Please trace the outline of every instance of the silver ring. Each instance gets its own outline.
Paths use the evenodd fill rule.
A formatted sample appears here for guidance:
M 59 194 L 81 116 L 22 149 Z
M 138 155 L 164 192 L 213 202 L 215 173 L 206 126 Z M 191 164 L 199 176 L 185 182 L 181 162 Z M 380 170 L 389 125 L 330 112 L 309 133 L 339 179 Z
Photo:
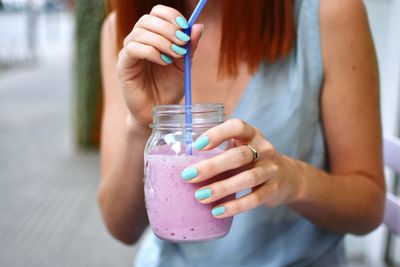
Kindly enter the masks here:
M 256 149 L 251 146 L 248 144 L 245 145 L 251 150 L 253 157 L 253 158 L 250 164 L 254 163 L 259 157 L 259 154 Z

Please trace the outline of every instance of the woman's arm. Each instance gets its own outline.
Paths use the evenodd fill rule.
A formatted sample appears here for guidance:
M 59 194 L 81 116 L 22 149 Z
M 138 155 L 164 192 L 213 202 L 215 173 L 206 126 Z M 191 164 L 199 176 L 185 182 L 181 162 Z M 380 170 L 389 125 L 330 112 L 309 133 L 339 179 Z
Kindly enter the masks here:
M 293 206 L 302 214 L 318 224 L 337 231 L 345 232 L 349 231 L 358 234 L 366 233 L 381 223 L 384 202 L 385 190 L 381 149 L 381 129 L 379 99 L 379 82 L 376 58 L 365 9 L 361 0 L 322 0 L 321 5 L 321 29 L 325 78 L 321 101 L 323 122 L 325 131 L 331 171 L 331 175 L 305 166 L 300 166 L 305 186 L 298 203 Z
M 379 82 L 376 58 L 365 9 L 361 0 L 342 1 L 324 0 L 321 4 L 321 28 L 325 77 L 324 87 L 322 93 L 322 114 L 332 175 L 327 175 L 315 170 L 304 170 L 304 191 L 300 199 L 299 204 L 294 206 L 304 215 L 317 223 L 339 231 L 349 230 L 355 233 L 361 234 L 369 231 L 381 223 L 383 211 L 385 186 L 384 182 L 381 149 L 381 130 L 379 100 Z M 317 215 L 321 209 L 326 209 L 325 216 Z M 308 175 L 315 178 L 307 179 Z
M 101 181 L 98 195 L 98 199 L 103 216 L 107 226 L 112 235 L 124 243 L 131 244 L 135 243 L 147 225 L 147 218 L 144 204 L 143 181 L 143 152 L 145 144 L 150 133 L 150 129 L 136 126 L 129 112 L 123 97 L 117 71 L 117 56 L 115 44 L 116 33 L 115 26 L 115 14 L 111 14 L 103 25 L 101 43 L 101 57 L 104 94 L 104 110 L 102 123 L 101 146 Z
M 102 157 L 102 178 L 99 193 L 99 201 L 104 218 L 111 233 L 120 240 L 126 243 L 135 243 L 147 224 L 147 219 L 144 202 L 143 177 L 143 156 L 144 148 L 150 132 L 148 125 L 153 121 L 151 111 L 154 105 L 177 104 L 183 97 L 183 55 L 187 52 L 183 47 L 190 41 L 193 55 L 201 37 L 202 25 L 198 24 L 193 25 L 190 37 L 183 32 L 188 26 L 182 14 L 173 8 L 161 5 L 155 5 L 149 14 L 144 14 L 135 24 L 132 30 L 125 38 L 117 60 L 116 49 L 116 19 L 115 14 L 110 15 L 103 27 L 102 36 L 102 70 L 105 101 L 104 106 L 101 153 Z
M 205 200 L 202 193 L 197 194 L 201 203 L 207 204 L 247 188 L 252 188 L 253 192 L 241 198 L 221 204 L 213 213 L 218 218 L 228 217 L 254 208 L 261 204 L 272 208 L 281 205 L 288 205 L 309 220 L 320 227 L 334 232 L 362 234 L 369 232 L 381 223 L 384 207 L 385 189 L 381 149 L 381 131 L 379 105 L 379 93 L 377 65 L 365 10 L 361 0 L 321 0 L 321 26 L 325 79 L 321 98 L 322 116 L 326 137 L 330 166 L 330 174 L 305 163 L 279 154 L 257 129 L 237 119 L 230 120 L 205 132 L 195 143 L 195 148 L 209 150 L 226 140 L 233 138 L 237 146 L 213 158 L 202 161 L 192 166 L 197 172 L 183 172 L 183 177 L 191 183 L 202 182 L 220 173 L 243 166 L 247 167 L 245 171 L 225 180 L 211 184 L 200 189 L 210 189 Z M 259 159 L 253 163 L 253 152 L 244 144 L 249 144 L 259 152 Z M 197 175 L 188 177 L 188 173 Z

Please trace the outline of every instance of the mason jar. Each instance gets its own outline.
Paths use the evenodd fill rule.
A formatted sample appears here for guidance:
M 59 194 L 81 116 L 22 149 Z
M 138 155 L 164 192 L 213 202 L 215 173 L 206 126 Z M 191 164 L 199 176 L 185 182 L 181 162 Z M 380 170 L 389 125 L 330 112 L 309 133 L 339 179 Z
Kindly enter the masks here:
M 198 151 L 191 148 L 192 144 L 187 140 L 195 140 L 209 128 L 216 126 L 224 121 L 224 106 L 220 104 L 196 104 L 189 107 L 182 105 L 174 105 L 156 106 L 153 110 L 153 116 L 152 133 L 146 145 L 144 155 L 144 175 L 145 202 L 150 225 L 155 235 L 164 240 L 175 242 L 198 242 L 212 240 L 223 237 L 229 232 L 232 222 L 232 217 L 217 219 L 211 213 L 212 208 L 235 197 L 232 195 L 210 204 L 200 204 L 195 197 L 195 191 L 208 184 L 228 178 L 226 173 L 215 176 L 202 183 L 192 184 L 182 179 L 181 174 L 185 168 L 207 158 L 213 157 L 225 151 L 228 146 L 227 142 L 209 151 Z M 192 115 L 190 125 L 186 119 L 186 113 L 189 109 Z

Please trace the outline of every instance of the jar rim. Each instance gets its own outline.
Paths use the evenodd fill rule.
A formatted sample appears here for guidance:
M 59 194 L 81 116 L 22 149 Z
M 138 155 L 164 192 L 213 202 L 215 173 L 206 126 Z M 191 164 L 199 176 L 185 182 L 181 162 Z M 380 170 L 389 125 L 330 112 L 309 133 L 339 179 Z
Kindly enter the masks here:
M 193 129 L 203 129 L 210 128 L 219 124 L 223 122 L 224 118 L 224 105 L 220 103 L 206 103 L 204 104 L 195 104 L 187 106 L 183 104 L 173 105 L 161 105 L 153 107 L 153 123 L 149 126 L 154 129 L 166 129 L 164 130 L 173 129 L 184 129 L 188 130 Z M 192 119 L 190 124 L 187 124 L 186 119 L 186 115 L 188 111 L 192 113 Z
M 188 107 L 193 114 L 221 111 L 225 110 L 224 109 L 224 105 L 221 103 L 196 103 L 198 104 L 193 104 L 188 106 L 183 104 L 171 105 L 162 105 L 154 106 L 153 109 L 153 115 L 174 114 L 183 114 L 187 111 Z

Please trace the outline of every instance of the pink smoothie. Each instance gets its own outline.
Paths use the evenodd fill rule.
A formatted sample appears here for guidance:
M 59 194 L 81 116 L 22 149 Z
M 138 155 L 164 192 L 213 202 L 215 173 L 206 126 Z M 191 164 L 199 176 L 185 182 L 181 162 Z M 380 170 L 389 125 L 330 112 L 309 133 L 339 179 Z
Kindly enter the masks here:
M 220 238 L 224 236 L 229 232 L 232 222 L 232 217 L 223 219 L 217 219 L 212 216 L 211 209 L 219 204 L 234 198 L 234 195 L 230 196 L 219 201 L 208 205 L 200 204 L 195 198 L 195 191 L 201 187 L 216 181 L 225 179 L 224 175 L 220 175 L 209 180 L 201 184 L 190 184 L 181 178 L 181 172 L 188 166 L 204 159 L 212 157 L 222 152 L 221 150 L 216 150 L 209 152 L 194 152 L 194 155 L 188 156 L 189 155 L 177 156 L 168 146 L 154 148 L 145 158 L 145 196 L 147 212 L 152 230 L 159 238 L 170 241 L 177 242 L 188 242 L 205 241 Z

